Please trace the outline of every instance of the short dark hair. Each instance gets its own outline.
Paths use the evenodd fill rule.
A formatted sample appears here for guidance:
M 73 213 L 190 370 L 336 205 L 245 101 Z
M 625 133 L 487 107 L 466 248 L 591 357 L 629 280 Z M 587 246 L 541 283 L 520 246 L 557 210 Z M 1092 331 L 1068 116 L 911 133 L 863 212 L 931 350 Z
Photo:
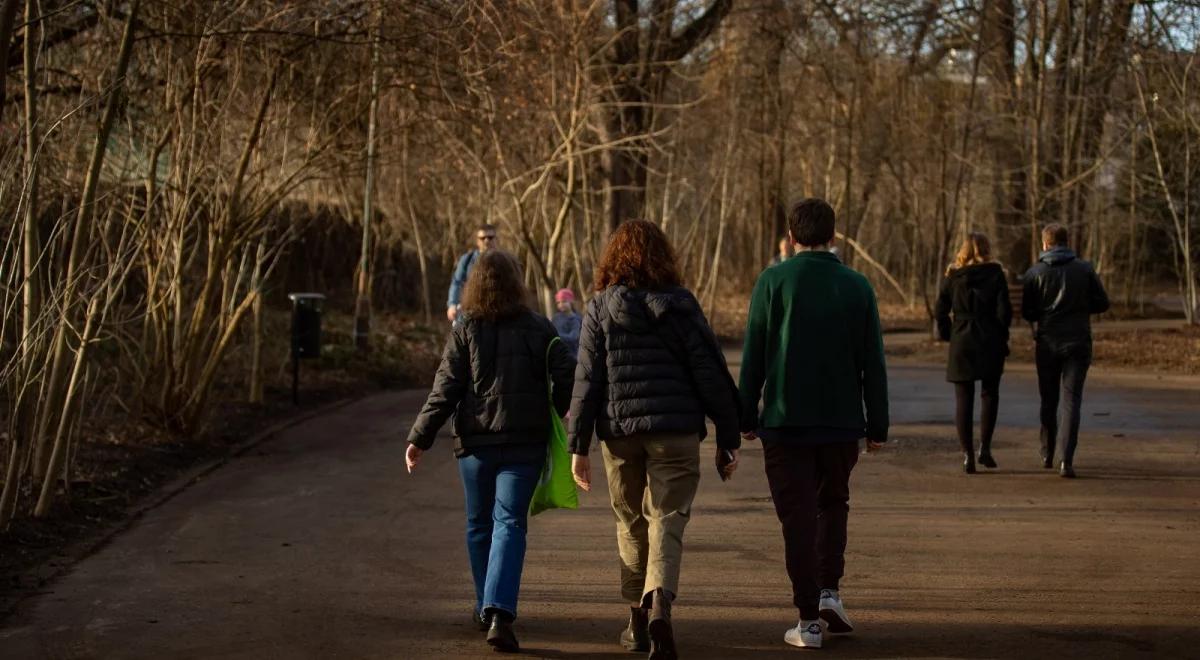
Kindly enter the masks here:
M 822 199 L 816 198 L 806 198 L 793 204 L 788 213 L 789 229 L 794 240 L 803 246 L 812 247 L 829 244 L 835 238 L 835 213 L 832 207 Z
M 483 232 L 491 232 L 496 233 L 497 229 L 495 225 L 491 224 L 481 224 L 475 229 L 476 233 Z
M 1069 242 L 1069 231 L 1064 225 L 1057 223 L 1051 223 L 1044 227 L 1042 234 L 1043 243 L 1049 244 L 1055 246 L 1067 246 Z

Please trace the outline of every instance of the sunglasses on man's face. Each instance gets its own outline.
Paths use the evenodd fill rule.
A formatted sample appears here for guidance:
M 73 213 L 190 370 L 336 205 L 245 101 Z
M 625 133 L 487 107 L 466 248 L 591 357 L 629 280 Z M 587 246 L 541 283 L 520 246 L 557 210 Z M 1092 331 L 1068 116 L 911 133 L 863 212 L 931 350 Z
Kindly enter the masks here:
M 496 235 L 492 234 L 490 235 L 477 235 L 477 239 L 481 241 L 492 241 L 496 239 Z

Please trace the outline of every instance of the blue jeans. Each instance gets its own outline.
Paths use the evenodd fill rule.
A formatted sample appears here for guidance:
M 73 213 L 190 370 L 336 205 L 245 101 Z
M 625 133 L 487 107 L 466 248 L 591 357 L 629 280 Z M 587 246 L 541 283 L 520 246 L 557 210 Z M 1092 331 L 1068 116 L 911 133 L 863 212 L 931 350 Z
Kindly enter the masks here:
M 489 609 L 502 610 L 515 617 L 526 546 L 526 536 L 529 506 L 545 460 L 546 448 L 544 444 L 504 445 L 474 449 L 458 463 L 465 493 L 467 521 L 466 538 L 476 595 L 476 611 L 483 613 Z

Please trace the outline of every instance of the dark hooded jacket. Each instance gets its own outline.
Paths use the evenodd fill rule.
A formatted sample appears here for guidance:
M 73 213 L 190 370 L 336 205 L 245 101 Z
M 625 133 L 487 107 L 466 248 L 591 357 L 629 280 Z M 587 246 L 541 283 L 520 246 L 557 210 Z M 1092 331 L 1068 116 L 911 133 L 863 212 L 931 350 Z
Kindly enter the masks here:
M 1108 295 L 1091 264 L 1078 258 L 1073 251 L 1065 247 L 1056 247 L 1040 255 L 1039 262 L 1029 269 L 1023 278 L 1022 316 L 1029 322 L 1036 324 L 1035 335 L 1040 346 L 1056 352 L 1072 351 L 1078 348 L 1090 350 L 1092 343 L 1090 315 L 1106 312 L 1110 305 Z
M 558 336 L 553 326 L 544 316 L 526 310 L 513 317 L 493 321 L 467 316 L 454 328 L 448 341 L 430 393 L 409 434 L 409 442 L 425 450 L 433 444 L 436 434 L 450 416 L 454 415 L 455 454 L 460 457 L 470 454 L 472 449 L 482 446 L 547 443 L 550 432 L 550 397 L 560 416 L 568 410 L 575 361 L 562 341 L 549 343 Z
M 714 421 L 718 445 L 723 448 L 740 447 L 737 393 L 719 345 L 693 294 L 681 287 L 660 291 L 637 290 L 618 285 L 598 293 L 589 303 L 584 316 L 568 428 L 571 452 L 586 455 L 594 433 L 603 441 L 637 434 L 668 432 L 706 434 L 705 416 Z
M 1005 272 L 998 263 L 984 263 L 960 268 L 951 272 L 942 285 L 935 312 L 940 339 L 950 342 L 947 370 L 947 381 L 962 382 L 996 379 L 1002 374 L 1008 350 L 1009 328 L 1013 316 Z

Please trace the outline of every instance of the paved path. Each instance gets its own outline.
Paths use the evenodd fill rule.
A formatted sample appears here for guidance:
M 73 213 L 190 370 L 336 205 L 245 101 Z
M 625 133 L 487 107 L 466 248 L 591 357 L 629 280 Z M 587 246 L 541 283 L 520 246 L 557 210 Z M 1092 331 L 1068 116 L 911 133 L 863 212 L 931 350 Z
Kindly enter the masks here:
M 859 631 L 828 643 L 824 654 L 840 657 L 1198 657 L 1200 649 L 1200 380 L 1095 377 L 1090 385 L 1076 481 L 1063 480 L 1037 467 L 1032 374 L 1018 370 L 1004 378 L 997 472 L 968 478 L 960 473 L 950 425 L 950 391 L 937 368 L 895 365 L 891 371 L 896 440 L 884 453 L 863 458 L 855 472 L 845 597 Z M 0 632 L 0 658 L 495 658 L 467 623 L 471 591 L 462 534 L 462 493 L 445 438 L 412 478 L 404 473 L 400 437 L 424 392 L 382 393 L 299 426 L 220 470 L 157 509 L 19 610 Z M 782 564 L 782 541 L 767 496 L 761 451 L 753 445 L 734 481 L 724 485 L 706 468 L 687 541 L 677 623 L 684 658 L 785 658 L 798 653 L 780 641 L 794 617 Z M 533 519 L 519 631 L 529 656 L 558 658 L 628 658 L 613 642 L 623 624 L 614 533 L 602 486 L 575 512 L 554 511 Z

